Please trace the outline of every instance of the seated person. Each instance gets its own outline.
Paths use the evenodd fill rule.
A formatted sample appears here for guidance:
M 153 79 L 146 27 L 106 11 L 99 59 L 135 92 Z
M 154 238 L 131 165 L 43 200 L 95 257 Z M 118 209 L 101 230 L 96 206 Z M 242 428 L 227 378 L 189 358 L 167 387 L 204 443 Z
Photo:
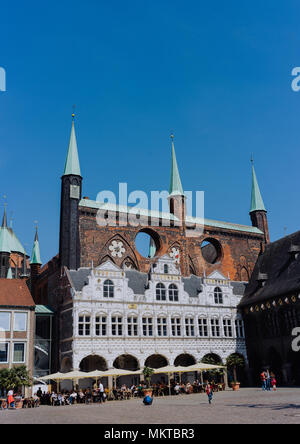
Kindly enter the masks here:
M 144 405 L 148 406 L 152 405 L 153 400 L 152 395 L 152 393 L 151 392 L 147 392 L 146 391 L 145 396 L 143 400 Z

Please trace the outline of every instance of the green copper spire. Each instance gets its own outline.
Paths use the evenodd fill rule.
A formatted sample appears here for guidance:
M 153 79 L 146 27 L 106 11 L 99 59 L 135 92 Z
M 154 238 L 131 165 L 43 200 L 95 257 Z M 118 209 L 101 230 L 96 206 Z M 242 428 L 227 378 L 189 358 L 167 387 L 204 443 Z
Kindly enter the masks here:
M 74 114 L 72 115 L 73 119 L 71 133 L 69 145 L 68 153 L 65 166 L 64 173 L 63 175 L 74 175 L 81 176 L 80 166 L 78 153 L 74 121 Z
M 0 229 L 0 252 L 3 253 L 11 253 L 11 237 L 9 229 L 8 230 L 7 226 L 6 205 L 5 203 L 4 215 L 3 216 L 2 226 Z
M 258 184 L 254 167 L 253 158 L 252 161 L 252 185 L 251 204 L 250 213 L 256 211 L 266 211 L 262 197 L 260 191 Z
M 32 253 L 32 257 L 30 263 L 30 265 L 37 264 L 37 265 L 41 265 L 42 264 L 40 256 L 40 251 L 38 237 L 38 231 L 36 226 L 36 232 L 33 249 Z
M 171 196 L 173 196 L 178 195 L 183 196 L 184 194 L 180 177 L 178 169 L 174 145 L 174 140 L 173 142 L 174 137 L 175 136 L 171 135 L 172 145 L 172 157 L 171 176 L 169 194 Z

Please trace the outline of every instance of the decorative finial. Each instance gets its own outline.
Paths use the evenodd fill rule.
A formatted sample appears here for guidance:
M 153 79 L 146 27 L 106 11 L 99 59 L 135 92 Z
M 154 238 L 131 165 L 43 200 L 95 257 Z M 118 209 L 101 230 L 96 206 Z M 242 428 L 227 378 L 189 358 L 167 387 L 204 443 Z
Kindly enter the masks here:
M 172 142 L 174 139 L 174 135 L 172 131 L 170 138 L 171 137 Z
M 75 116 L 75 112 L 76 106 L 74 103 L 73 108 L 72 119 L 74 122 Z
M 254 164 L 254 160 L 253 153 L 251 153 L 251 160 L 250 158 L 252 165 Z

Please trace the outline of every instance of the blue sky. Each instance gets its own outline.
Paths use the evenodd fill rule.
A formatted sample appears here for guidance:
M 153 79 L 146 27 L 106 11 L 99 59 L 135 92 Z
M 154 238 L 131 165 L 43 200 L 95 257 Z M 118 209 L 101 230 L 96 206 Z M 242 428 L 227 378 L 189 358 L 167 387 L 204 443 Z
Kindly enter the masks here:
M 250 154 L 254 153 L 257 176 L 268 213 L 272 241 L 299 229 L 300 94 L 291 91 L 292 67 L 300 66 L 299 23 L 300 4 L 296 1 L 217 1 L 213 2 L 168 0 L 136 1 L 70 0 L 41 2 L 29 0 L 25 2 L 2 2 L 0 20 L 0 65 L 7 71 L 7 91 L 0 94 L 0 207 L 3 211 L 3 194 L 7 195 L 9 215 L 13 211 L 13 225 L 18 236 L 31 252 L 34 233 L 34 220 L 38 220 L 42 260 L 46 261 L 58 252 L 60 180 L 64 165 L 71 125 L 72 105 L 76 103 L 76 127 L 85 195 L 94 198 L 103 188 L 117 191 L 119 182 L 128 182 L 129 191 L 141 189 L 146 191 L 168 189 L 170 174 L 170 132 L 174 130 L 176 152 L 184 190 L 205 190 L 205 217 L 245 224 L 250 224 L 249 216 L 251 177 Z

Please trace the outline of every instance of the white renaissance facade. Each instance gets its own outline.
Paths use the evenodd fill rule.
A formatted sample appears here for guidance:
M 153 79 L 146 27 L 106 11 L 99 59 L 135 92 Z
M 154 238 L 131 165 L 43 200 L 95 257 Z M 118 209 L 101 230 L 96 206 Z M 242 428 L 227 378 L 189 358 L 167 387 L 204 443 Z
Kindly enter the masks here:
M 61 351 L 61 362 L 66 358 L 71 359 L 73 369 L 93 370 L 91 362 L 94 358 L 96 367 L 100 370 L 115 367 L 134 370 L 145 366 L 160 367 L 167 364 L 188 365 L 201 361 L 205 355 L 214 355 L 224 363 L 230 354 L 239 353 L 247 360 L 243 321 L 236 308 L 243 294 L 245 283 L 233 282 L 217 271 L 204 278 L 193 276 L 184 279 L 180 274 L 176 259 L 167 255 L 158 259 L 148 275 L 132 269 L 122 270 L 109 260 L 96 268 L 68 272 L 73 300 L 72 309 L 72 350 Z

